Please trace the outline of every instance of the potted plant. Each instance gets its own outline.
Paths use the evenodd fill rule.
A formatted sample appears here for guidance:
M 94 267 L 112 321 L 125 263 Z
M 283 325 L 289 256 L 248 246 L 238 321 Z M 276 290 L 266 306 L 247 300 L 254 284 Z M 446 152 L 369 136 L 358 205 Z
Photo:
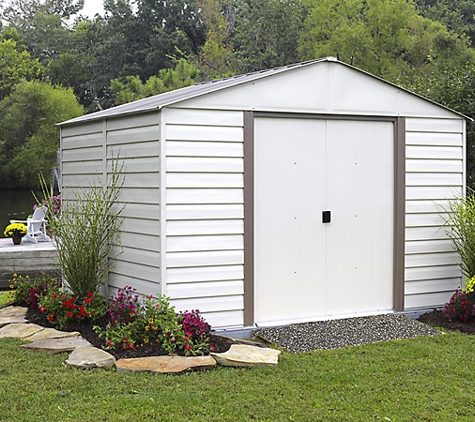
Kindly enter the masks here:
M 27 228 L 24 224 L 20 223 L 13 223 L 8 225 L 5 229 L 4 234 L 7 237 L 11 237 L 13 241 L 14 244 L 17 245 L 21 244 L 21 238 L 27 234 Z

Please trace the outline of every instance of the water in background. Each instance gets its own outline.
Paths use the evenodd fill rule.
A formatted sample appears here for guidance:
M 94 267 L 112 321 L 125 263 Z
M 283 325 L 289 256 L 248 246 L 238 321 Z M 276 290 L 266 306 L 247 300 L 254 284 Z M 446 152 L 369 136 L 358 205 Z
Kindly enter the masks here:
M 20 220 L 26 220 L 27 217 L 33 213 L 33 206 L 35 202 L 34 196 L 30 190 L 26 191 L 0 191 L 0 237 L 4 238 L 4 229 L 9 223 L 11 219 Z M 36 194 L 40 200 L 41 199 L 41 195 Z

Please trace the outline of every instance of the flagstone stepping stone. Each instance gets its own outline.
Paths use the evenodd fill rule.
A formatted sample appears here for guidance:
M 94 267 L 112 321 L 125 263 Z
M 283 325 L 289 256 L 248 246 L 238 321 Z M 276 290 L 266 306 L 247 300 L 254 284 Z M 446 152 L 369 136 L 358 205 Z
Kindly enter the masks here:
M 196 370 L 213 369 L 216 365 L 216 361 L 210 356 L 197 356 L 193 357 L 173 356 L 151 356 L 149 357 L 122 359 L 118 360 L 116 363 L 117 372 L 145 372 L 171 374 L 181 373 L 187 371 Z
M 4 308 L 0 309 L 0 318 L 7 317 L 11 317 L 15 316 L 20 317 L 25 317 L 27 312 L 27 308 L 18 306 L 9 306 Z
M 44 329 L 45 328 L 36 324 L 18 323 L 13 323 L 0 328 L 0 338 L 15 338 L 24 339 Z
M 243 367 L 266 366 L 276 366 L 278 363 L 278 358 L 281 352 L 278 350 L 271 349 L 242 344 L 233 344 L 227 352 L 223 353 L 211 353 L 211 355 L 221 366 Z
M 20 323 L 27 323 L 28 321 L 24 317 L 18 316 L 9 316 L 5 317 L 0 317 L 0 328 L 9 324 Z
M 77 348 L 71 353 L 69 357 L 65 362 L 65 364 L 78 368 L 82 369 L 105 368 L 109 368 L 113 367 L 116 362 L 115 357 L 103 350 L 96 348 L 92 346 L 84 347 Z
M 26 323 L 27 321 L 25 317 L 26 316 L 27 308 L 23 307 L 15 306 L 7 306 L 7 307 L 0 309 L 0 327 L 10 324 L 15 323 Z
M 77 348 L 85 347 L 91 345 L 88 341 L 77 335 L 76 337 L 58 338 L 39 340 L 32 343 L 26 344 L 21 345 L 20 347 L 30 349 L 45 351 L 56 353 L 68 352 L 73 351 Z
M 45 329 L 34 334 L 24 339 L 32 342 L 40 340 L 53 339 L 73 337 L 78 337 L 81 335 L 78 331 L 72 332 L 66 332 L 57 330 L 53 328 L 45 328 Z

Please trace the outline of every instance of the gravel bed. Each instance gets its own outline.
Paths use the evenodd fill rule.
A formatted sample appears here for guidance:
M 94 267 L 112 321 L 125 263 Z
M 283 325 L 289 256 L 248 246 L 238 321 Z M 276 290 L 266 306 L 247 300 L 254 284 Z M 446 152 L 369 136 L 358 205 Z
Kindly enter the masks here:
M 334 349 L 371 343 L 381 341 L 412 338 L 423 335 L 437 335 L 441 332 L 405 315 L 390 314 L 382 315 L 295 324 L 278 327 L 253 329 L 253 335 L 278 346 L 292 353 L 306 352 L 321 349 Z

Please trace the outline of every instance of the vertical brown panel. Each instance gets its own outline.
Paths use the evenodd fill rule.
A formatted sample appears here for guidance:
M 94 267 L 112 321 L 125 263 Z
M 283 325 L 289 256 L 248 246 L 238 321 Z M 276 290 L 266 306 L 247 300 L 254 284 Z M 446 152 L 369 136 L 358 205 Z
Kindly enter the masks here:
M 393 300 L 394 311 L 404 311 L 404 299 L 405 291 L 404 287 L 405 245 L 405 176 L 406 170 L 405 162 L 406 158 L 405 149 L 405 128 L 406 122 L 404 117 L 398 117 L 395 122 L 395 141 L 394 158 L 395 172 L 394 195 L 395 218 L 394 223 L 394 251 Z
M 254 325 L 254 113 L 249 111 L 244 111 L 244 171 L 244 326 L 250 326 Z

